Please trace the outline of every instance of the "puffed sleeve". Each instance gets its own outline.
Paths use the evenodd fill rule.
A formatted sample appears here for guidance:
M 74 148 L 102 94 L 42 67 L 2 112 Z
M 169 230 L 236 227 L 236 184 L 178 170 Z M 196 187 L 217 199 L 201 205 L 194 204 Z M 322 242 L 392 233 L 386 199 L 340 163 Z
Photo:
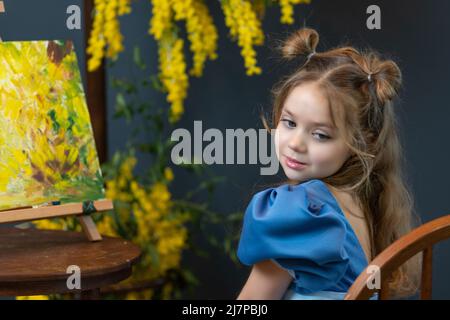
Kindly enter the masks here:
M 301 184 L 296 186 L 283 185 L 277 188 L 271 188 L 257 193 L 252 199 L 246 210 L 237 252 L 238 259 L 245 265 L 252 265 L 263 260 L 271 259 L 285 269 L 294 277 L 295 285 L 301 293 L 309 293 L 327 289 L 337 283 L 346 272 L 349 262 L 348 255 L 344 247 L 344 242 L 346 238 L 346 225 L 335 208 L 325 201 L 318 200 L 308 195 L 307 188 Z

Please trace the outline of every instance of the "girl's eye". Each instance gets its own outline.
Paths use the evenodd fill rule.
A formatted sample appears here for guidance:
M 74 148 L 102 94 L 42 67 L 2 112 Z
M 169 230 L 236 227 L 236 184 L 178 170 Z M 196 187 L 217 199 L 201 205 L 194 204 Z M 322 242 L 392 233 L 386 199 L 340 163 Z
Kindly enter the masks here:
M 331 137 L 328 136 L 324 134 L 316 132 L 317 133 L 313 133 L 313 136 L 317 137 L 318 140 L 325 141 L 331 138 Z
M 292 121 L 288 119 L 281 119 L 283 120 L 280 120 L 284 122 L 286 127 L 291 128 L 295 128 L 296 125 L 295 122 Z

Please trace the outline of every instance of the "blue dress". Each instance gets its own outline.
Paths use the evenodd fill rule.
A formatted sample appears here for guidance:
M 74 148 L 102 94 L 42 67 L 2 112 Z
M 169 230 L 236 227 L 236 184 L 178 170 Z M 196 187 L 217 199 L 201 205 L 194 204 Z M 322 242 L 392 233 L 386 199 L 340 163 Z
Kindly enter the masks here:
M 355 233 L 336 200 L 322 180 L 314 179 L 297 185 L 290 185 L 286 184 L 276 188 L 270 188 L 255 194 L 245 212 L 242 230 L 237 252 L 238 259 L 245 265 L 250 266 L 258 262 L 269 259 L 288 271 L 293 276 L 293 281 L 282 299 L 343 299 L 346 293 L 360 273 L 367 267 L 368 263 L 363 249 Z M 378 295 L 374 295 L 371 299 L 376 299 Z

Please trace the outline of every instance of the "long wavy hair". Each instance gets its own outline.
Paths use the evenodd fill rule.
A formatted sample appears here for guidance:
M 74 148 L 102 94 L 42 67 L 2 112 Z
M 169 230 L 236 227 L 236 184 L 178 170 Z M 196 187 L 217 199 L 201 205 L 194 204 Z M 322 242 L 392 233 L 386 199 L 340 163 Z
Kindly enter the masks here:
M 322 180 L 333 187 L 350 193 L 361 207 L 368 225 L 371 247 L 371 260 L 396 240 L 414 228 L 421 221 L 414 210 L 412 195 L 406 186 L 401 146 L 398 135 L 393 100 L 398 94 L 402 83 L 402 74 L 396 63 L 389 59 L 383 60 L 378 52 L 372 49 L 358 50 L 351 46 L 340 46 L 324 52 L 315 52 L 319 41 L 319 35 L 314 29 L 303 28 L 288 36 L 286 40 L 282 41 L 279 48 L 284 59 L 304 62 L 293 73 L 281 79 L 273 89 L 273 108 L 271 124 L 262 116 L 263 123 L 267 130 L 277 127 L 285 100 L 295 87 L 308 82 L 316 83 L 328 100 L 333 122 L 342 136 L 352 155 L 336 173 Z M 390 296 L 401 297 L 409 296 L 417 292 L 420 272 L 420 255 L 416 255 L 396 271 L 388 281 Z

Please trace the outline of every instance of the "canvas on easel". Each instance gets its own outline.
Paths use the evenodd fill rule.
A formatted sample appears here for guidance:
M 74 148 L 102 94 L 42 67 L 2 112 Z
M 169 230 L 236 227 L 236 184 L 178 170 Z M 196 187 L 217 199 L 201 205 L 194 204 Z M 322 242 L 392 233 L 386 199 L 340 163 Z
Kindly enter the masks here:
M 7 41 L 0 44 L 0 223 L 29 221 L 38 219 L 77 215 L 90 241 L 102 240 L 90 215 L 94 211 L 112 210 L 112 201 L 105 198 L 104 184 L 95 145 L 94 137 L 75 51 L 71 41 Z

